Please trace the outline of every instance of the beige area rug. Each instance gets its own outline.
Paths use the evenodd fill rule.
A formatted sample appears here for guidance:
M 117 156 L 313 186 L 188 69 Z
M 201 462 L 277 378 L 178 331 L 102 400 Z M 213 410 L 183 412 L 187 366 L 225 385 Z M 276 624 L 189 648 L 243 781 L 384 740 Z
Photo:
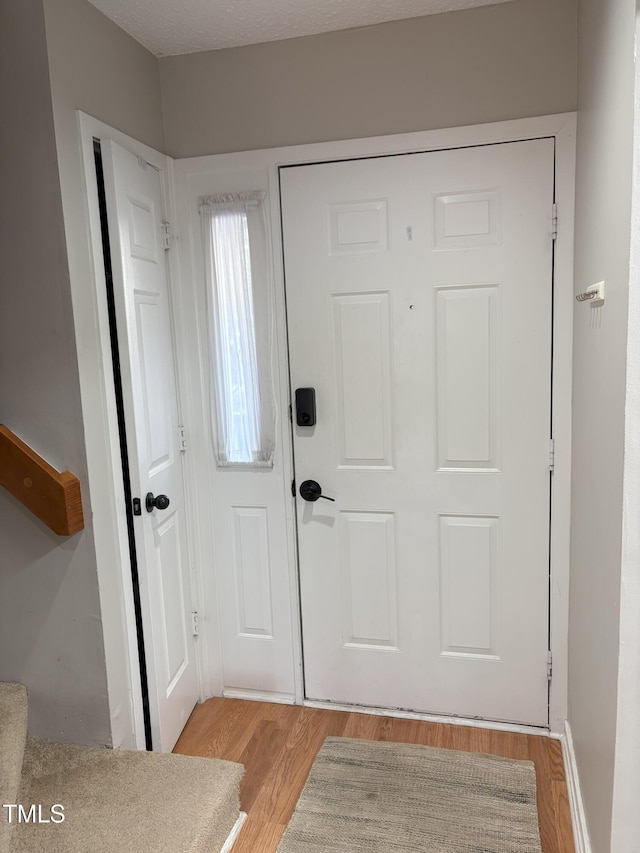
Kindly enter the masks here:
M 537 816 L 535 772 L 532 762 L 411 745 L 340 738 L 327 738 L 317 756 L 290 823 L 278 848 L 278 853 L 328 853 L 335 850 L 344 853 L 422 853 L 541 853 Z

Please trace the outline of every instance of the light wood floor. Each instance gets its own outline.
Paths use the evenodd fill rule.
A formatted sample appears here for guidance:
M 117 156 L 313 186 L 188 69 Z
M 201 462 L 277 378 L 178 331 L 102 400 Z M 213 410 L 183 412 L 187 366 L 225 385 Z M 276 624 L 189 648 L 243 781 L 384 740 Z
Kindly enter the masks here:
M 247 770 L 241 786 L 241 809 L 249 814 L 232 853 L 273 853 L 290 818 L 317 752 L 327 735 L 411 743 L 532 760 L 536 767 L 539 821 L 543 853 L 574 853 L 566 784 L 560 742 L 551 738 L 345 712 L 229 699 L 213 698 L 195 708 L 173 752 L 190 755 L 221 758 L 242 763 Z

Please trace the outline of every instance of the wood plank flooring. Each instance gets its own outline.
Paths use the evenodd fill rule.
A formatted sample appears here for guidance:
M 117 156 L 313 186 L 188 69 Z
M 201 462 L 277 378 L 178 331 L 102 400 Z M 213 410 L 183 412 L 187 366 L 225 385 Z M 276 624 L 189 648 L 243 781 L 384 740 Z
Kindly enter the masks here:
M 566 782 L 560 742 L 546 737 L 345 712 L 231 699 L 213 698 L 195 708 L 175 748 L 176 753 L 226 759 L 241 763 L 247 768 L 241 787 L 241 807 L 249 816 L 232 853 L 274 853 L 295 806 L 316 754 L 327 735 L 411 743 L 532 760 L 536 767 L 539 821 L 543 853 L 574 853 Z

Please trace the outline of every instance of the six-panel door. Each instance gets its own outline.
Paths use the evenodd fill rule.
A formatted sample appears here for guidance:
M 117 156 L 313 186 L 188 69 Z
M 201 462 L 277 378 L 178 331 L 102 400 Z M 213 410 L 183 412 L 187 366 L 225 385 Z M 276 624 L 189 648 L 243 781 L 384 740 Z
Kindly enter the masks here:
M 317 425 L 293 428 L 296 482 L 314 478 L 335 502 L 297 500 L 305 680 L 307 698 L 546 725 L 548 721 L 549 466 L 554 141 L 545 139 L 457 150 L 285 168 L 281 170 L 286 285 L 292 386 L 316 389 Z

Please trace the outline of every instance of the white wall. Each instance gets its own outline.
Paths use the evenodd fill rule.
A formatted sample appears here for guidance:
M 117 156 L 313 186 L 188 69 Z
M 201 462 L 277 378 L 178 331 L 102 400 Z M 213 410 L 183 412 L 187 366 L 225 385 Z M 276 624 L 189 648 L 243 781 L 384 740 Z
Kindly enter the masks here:
M 507 3 L 381 24 L 376 26 L 224 50 L 161 58 L 160 63 L 168 154 L 176 158 L 442 128 L 571 111 L 576 108 L 576 0 L 518 0 Z
M 607 289 L 605 306 L 598 308 L 576 304 L 574 318 L 573 457 L 570 615 L 569 714 L 590 834 L 595 853 L 610 851 L 615 753 L 616 748 L 623 498 L 623 459 L 625 416 L 628 300 L 633 126 L 635 0 L 579 0 L 578 141 L 575 256 L 576 292 L 604 278 Z
M 56 536 L 4 491 L 0 490 L 0 679 L 22 681 L 29 689 L 29 724 L 31 733 L 49 738 L 91 743 L 110 743 L 104 655 L 83 436 L 78 374 L 52 116 L 41 0 L 0 0 L 0 114 L 4 132 L 0 136 L 1 187 L 0 198 L 0 419 L 60 470 L 69 469 L 80 477 L 87 529 L 69 538 Z

